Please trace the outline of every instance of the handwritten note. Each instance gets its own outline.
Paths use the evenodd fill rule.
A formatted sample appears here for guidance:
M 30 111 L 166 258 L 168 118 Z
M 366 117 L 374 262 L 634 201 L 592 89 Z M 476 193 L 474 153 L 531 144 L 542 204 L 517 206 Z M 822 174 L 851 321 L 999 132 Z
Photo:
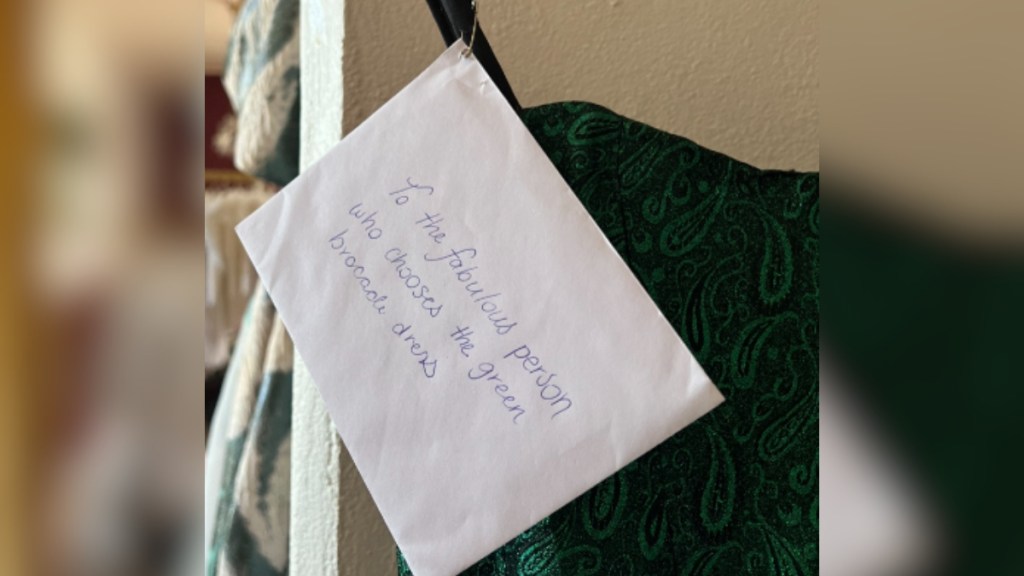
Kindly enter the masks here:
M 330 237 L 327 247 L 339 257 L 339 264 L 352 271 L 351 284 L 361 290 L 365 299 L 382 318 L 378 329 L 388 326 L 426 379 L 463 377 L 493 389 L 514 425 L 528 410 L 515 396 L 517 387 L 520 395 L 532 391 L 553 419 L 573 407 L 572 397 L 560 385 L 557 372 L 544 366 L 529 344 L 520 339 L 504 338 L 507 352 L 500 357 L 509 366 L 519 365 L 523 371 L 520 381 L 530 380 L 535 386 L 517 386 L 512 380 L 506 381 L 497 369 L 494 357 L 477 361 L 483 354 L 473 352 L 478 340 L 510 336 L 520 324 L 508 314 L 503 304 L 506 298 L 496 285 L 487 285 L 480 277 L 487 278 L 486 257 L 470 244 L 459 244 L 449 233 L 442 213 L 425 210 L 417 200 L 420 195 L 433 196 L 437 188 L 407 176 L 399 187 L 376 199 L 388 216 L 367 207 L 372 197 L 354 203 L 347 212 L 350 217 L 342 230 Z M 450 368 L 456 373 L 438 374 L 438 359 L 447 347 L 457 347 L 460 355 L 467 360 Z M 414 321 L 430 326 L 426 333 L 436 336 L 436 323 L 449 332 L 450 342 L 439 342 L 434 350 L 414 328 Z M 445 300 L 451 298 L 479 312 L 461 324 L 454 313 L 444 314 Z M 380 263 L 381 259 L 388 264 L 383 281 L 375 283 L 368 274 L 366 262 Z M 388 315 L 388 295 L 381 286 L 390 285 L 404 303 L 392 307 L 393 312 Z M 412 254 L 400 244 L 402 239 L 414 247 Z M 425 277 L 438 280 L 433 290 Z M 411 308 L 417 311 L 401 313 L 396 308 Z M 391 222 L 396 232 L 385 233 Z
M 463 44 L 457 42 L 420 76 L 237 229 L 323 397 L 331 417 L 396 540 L 415 574 L 451 574 L 464 569 L 713 408 L 723 399 L 475 60 L 458 56 Z

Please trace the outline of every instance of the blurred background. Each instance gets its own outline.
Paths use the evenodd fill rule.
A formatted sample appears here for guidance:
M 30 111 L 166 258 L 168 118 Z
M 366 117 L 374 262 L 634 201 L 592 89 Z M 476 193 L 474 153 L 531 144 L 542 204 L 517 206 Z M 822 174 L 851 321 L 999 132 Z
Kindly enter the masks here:
M 203 116 L 201 6 L 194 3 L 58 1 L 3 3 L 4 87 L 4 172 L 11 184 L 3 195 L 2 346 L 3 370 L 3 550 L 0 571 L 6 574 L 116 574 L 168 572 L 173 565 L 185 568 L 187 551 L 201 532 L 203 430 L 201 389 L 203 253 L 201 124 Z
M 788 0 L 784 2 L 645 2 L 481 2 L 489 37 L 524 105 L 574 98 L 589 99 L 762 167 L 823 171 L 821 397 L 821 571 L 825 574 L 1022 574 L 1023 504 L 1015 476 L 1024 436 L 1017 420 L 1024 382 L 1019 368 L 1024 320 L 1024 112 L 1024 44 L 1019 33 L 1024 6 L 1013 2 Z M 273 189 L 242 173 L 233 155 L 230 98 L 222 91 L 227 37 L 239 3 L 133 3 L 122 0 L 42 0 L 3 4 L 3 170 L 8 186 L 0 213 L 0 376 L 5 396 L 0 403 L 0 571 L 6 574 L 79 574 L 196 573 L 202 570 L 204 415 L 211 407 L 209 378 L 217 374 L 215 321 L 201 312 L 210 295 L 204 191 L 242 189 L 270 194 Z M 424 5 L 354 1 L 345 8 L 352 28 L 342 125 L 350 130 L 414 76 L 443 46 Z M 620 34 L 609 32 L 608 19 L 628 21 Z M 400 38 L 384 33 L 396 21 L 404 27 Z

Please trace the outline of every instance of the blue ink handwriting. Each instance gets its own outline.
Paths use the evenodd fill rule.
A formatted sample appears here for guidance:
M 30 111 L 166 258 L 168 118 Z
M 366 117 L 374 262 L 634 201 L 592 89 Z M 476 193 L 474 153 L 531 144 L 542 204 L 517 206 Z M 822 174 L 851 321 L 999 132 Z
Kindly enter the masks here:
M 494 388 L 495 394 L 502 398 L 502 403 L 508 412 L 515 414 L 512 419 L 514 424 L 517 423 L 518 418 L 526 413 L 525 409 L 521 405 L 517 404 L 515 396 L 509 394 L 509 387 L 495 370 L 494 364 L 489 362 L 483 362 L 468 371 L 467 376 L 472 380 L 477 381 L 486 378 L 487 384 L 495 383 Z
M 331 238 L 329 242 L 332 249 L 338 251 L 338 255 L 343 257 L 342 263 L 351 270 L 353 275 L 359 283 L 364 296 L 373 306 L 379 314 L 385 314 L 385 302 L 388 297 L 382 293 L 375 289 L 371 288 L 373 284 L 371 279 L 366 275 L 365 267 L 359 264 L 358 259 L 346 248 L 345 234 L 349 231 L 346 229 Z
M 392 197 L 396 205 L 403 205 L 409 201 L 409 194 L 414 191 L 423 192 L 428 195 L 432 195 L 434 191 L 433 186 L 425 185 L 419 185 L 412 182 L 411 178 L 407 178 L 406 181 L 407 187 L 389 193 L 389 196 Z
M 476 257 L 477 249 L 471 248 L 453 249 L 448 253 L 435 256 L 424 254 L 424 259 L 429 262 L 444 262 L 448 264 L 458 281 L 462 283 L 465 290 L 473 302 L 479 305 L 480 309 L 495 328 L 495 332 L 500 335 L 507 335 L 518 323 L 510 321 L 507 315 L 495 301 L 501 296 L 501 292 L 485 294 L 485 290 L 473 276 L 476 266 L 467 267 L 468 260 Z
M 417 363 L 421 366 L 423 372 L 426 377 L 432 379 L 436 373 L 437 360 L 431 358 L 429 352 L 425 350 L 412 332 L 412 324 L 407 325 L 400 322 L 393 325 L 392 332 L 405 342 L 409 343 L 409 351 L 412 356 L 417 359 Z
M 424 218 L 416 221 L 416 224 L 420 224 L 427 234 L 429 238 L 433 240 L 436 244 L 441 244 L 446 234 L 441 229 L 439 224 L 445 220 L 439 213 L 433 214 L 426 212 Z
M 428 312 L 431 317 L 437 317 L 444 305 L 439 303 L 433 297 L 428 296 L 430 289 L 419 276 L 415 274 L 407 262 L 408 255 L 399 248 L 391 248 L 385 254 L 385 258 L 394 268 L 398 277 L 409 291 L 414 300 L 420 300 L 421 307 Z
M 469 357 L 469 351 L 473 349 L 474 345 L 470 337 L 475 333 L 468 327 L 461 327 L 457 326 L 455 331 L 450 334 L 459 346 L 460 353 L 465 357 Z
M 358 220 L 363 226 L 369 239 L 374 240 L 379 239 L 382 235 L 382 230 L 376 224 L 375 218 L 377 214 L 376 210 L 368 215 L 361 202 L 356 204 L 349 210 L 349 214 Z
M 560 387 L 550 382 L 558 375 L 546 370 L 537 356 L 532 354 L 529 346 L 523 345 L 514 349 L 503 357 L 507 359 L 511 357 L 521 361 L 521 368 L 530 375 L 537 374 L 535 383 L 539 390 L 540 397 L 554 407 L 560 404 L 565 404 L 563 408 L 552 415 L 551 419 L 572 407 L 572 401 Z

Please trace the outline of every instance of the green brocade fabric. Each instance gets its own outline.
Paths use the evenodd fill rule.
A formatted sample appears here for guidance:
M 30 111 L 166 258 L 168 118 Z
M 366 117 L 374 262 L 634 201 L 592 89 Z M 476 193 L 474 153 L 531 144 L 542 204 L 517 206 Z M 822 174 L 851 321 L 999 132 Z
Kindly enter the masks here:
M 524 110 L 522 119 L 575 193 L 723 394 L 726 402 L 464 572 L 473 575 L 702 575 L 717 574 L 798 575 L 818 573 L 818 387 L 819 225 L 818 174 L 761 170 L 588 103 L 560 103 Z M 411 574 L 400 556 L 399 574 Z

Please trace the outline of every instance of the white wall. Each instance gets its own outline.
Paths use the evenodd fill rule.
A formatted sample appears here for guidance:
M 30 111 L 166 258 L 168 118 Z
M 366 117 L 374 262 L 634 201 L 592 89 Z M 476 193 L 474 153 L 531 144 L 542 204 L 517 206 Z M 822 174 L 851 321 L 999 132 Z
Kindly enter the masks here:
M 292 477 L 289 573 L 299 575 L 359 576 L 396 573 L 394 544 L 353 463 L 331 422 L 318 391 L 300 357 L 296 354 L 293 388 L 293 428 Z M 343 83 L 342 53 L 345 48 L 346 19 L 343 2 L 336 0 L 301 0 L 301 59 L 303 67 L 301 78 L 301 127 L 300 162 L 303 171 L 326 153 L 342 137 Z

